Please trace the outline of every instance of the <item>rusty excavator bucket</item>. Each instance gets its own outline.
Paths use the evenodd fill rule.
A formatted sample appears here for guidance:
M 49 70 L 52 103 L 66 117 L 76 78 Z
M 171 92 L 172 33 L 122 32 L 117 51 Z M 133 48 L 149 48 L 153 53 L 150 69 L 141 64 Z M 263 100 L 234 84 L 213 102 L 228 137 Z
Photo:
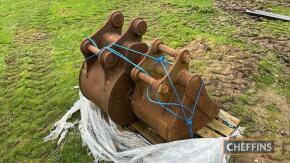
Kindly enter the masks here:
M 120 125 L 128 125 L 137 121 L 141 120 L 147 124 L 164 139 L 168 141 L 190 138 L 197 131 L 203 127 L 217 116 L 219 112 L 219 106 L 210 99 L 205 89 L 205 84 L 199 75 L 190 73 L 189 68 L 190 52 L 186 49 L 177 50 L 167 46 L 159 39 L 155 39 L 149 46 L 142 41 L 142 36 L 146 33 L 147 25 L 145 21 L 139 17 L 132 20 L 127 31 L 122 33 L 122 28 L 124 20 L 124 15 L 117 11 L 112 13 L 105 25 L 92 35 L 83 40 L 80 47 L 85 59 L 80 72 L 79 81 L 80 89 L 84 96 L 94 103 L 115 122 Z M 167 61 L 165 57 L 174 57 L 173 63 Z

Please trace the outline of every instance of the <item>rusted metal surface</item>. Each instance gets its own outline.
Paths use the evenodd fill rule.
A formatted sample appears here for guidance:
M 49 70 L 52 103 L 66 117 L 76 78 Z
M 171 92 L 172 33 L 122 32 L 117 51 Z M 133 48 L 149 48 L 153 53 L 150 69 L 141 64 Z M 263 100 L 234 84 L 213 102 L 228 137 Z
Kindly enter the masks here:
M 132 105 L 134 113 L 137 117 L 149 125 L 159 133 L 161 137 L 168 141 L 180 139 L 188 138 L 189 133 L 184 121 L 171 114 L 164 109 L 162 107 L 151 102 L 146 98 L 147 88 L 149 83 L 157 91 L 159 96 L 163 102 L 177 102 L 177 101 L 166 75 L 161 65 L 157 64 L 148 58 L 143 58 L 139 65 L 145 69 L 149 74 L 151 76 L 146 75 L 135 68 L 132 71 L 132 77 L 136 85 L 133 95 Z M 185 49 L 181 50 L 176 50 L 166 46 L 158 39 L 152 42 L 152 44 L 147 54 L 151 56 L 157 57 L 161 54 L 167 54 L 176 58 L 173 64 L 168 66 L 168 71 L 172 81 L 176 87 L 178 93 L 182 100 L 183 104 L 191 108 L 195 101 L 195 98 L 200 88 L 202 80 L 200 76 L 192 74 L 188 72 L 189 62 L 189 51 Z M 192 120 L 192 126 L 193 132 L 196 132 L 217 116 L 220 108 L 209 98 L 205 89 L 202 89 L 201 95 Z M 179 115 L 182 115 L 182 110 L 177 106 L 169 108 Z M 150 96 L 154 97 L 152 90 Z M 185 113 L 190 117 L 190 113 Z
M 90 37 L 97 44 L 96 48 L 89 39 L 84 39 L 81 44 L 81 50 L 85 58 L 91 58 L 85 61 L 80 72 L 80 89 L 84 95 L 102 109 L 112 120 L 121 125 L 127 125 L 132 123 L 139 119 L 143 121 L 153 128 L 163 139 L 169 141 L 188 138 L 189 133 L 187 127 L 184 122 L 168 112 L 164 108 L 149 101 L 146 93 L 148 86 L 156 91 L 162 102 L 177 102 L 167 75 L 162 66 L 151 59 L 134 53 L 123 48 L 114 45 L 114 43 L 155 57 L 159 57 L 164 54 L 175 58 L 172 64 L 167 65 L 167 70 L 172 81 L 175 86 L 182 103 L 189 108 L 193 106 L 202 83 L 201 77 L 196 74 L 192 74 L 188 72 L 189 67 L 190 53 L 187 49 L 178 50 L 168 47 L 159 39 L 154 40 L 148 50 L 148 44 L 142 43 L 142 37 L 145 33 L 147 28 L 146 22 L 140 18 L 136 18 L 132 20 L 127 31 L 121 35 L 124 18 L 121 12 L 113 12 L 104 26 Z M 214 103 L 208 96 L 203 86 L 192 121 L 192 129 L 194 133 L 203 127 L 210 121 L 216 117 L 219 111 L 219 106 Z M 101 49 L 108 45 L 116 51 L 120 53 L 134 63 L 138 65 L 148 72 L 148 74 L 141 72 L 130 64 L 106 50 Z M 181 114 L 181 109 L 177 105 L 168 107 L 177 114 Z M 154 95 L 151 90 L 150 95 L 153 99 Z M 187 110 L 186 114 L 191 113 Z
M 83 64 L 80 73 L 79 81 L 80 89 L 84 95 L 86 97 L 100 107 L 104 112 L 110 116 L 112 120 L 121 125 L 125 125 L 134 122 L 136 118 L 132 111 L 131 102 L 130 104 L 131 95 L 134 89 L 134 84 L 130 76 L 130 72 L 133 67 L 131 65 L 115 56 L 106 50 L 103 54 L 98 57 L 89 60 Z M 86 38 L 81 44 L 81 51 L 86 58 L 92 55 L 108 44 L 115 43 L 143 52 L 147 52 L 148 48 L 146 44 L 141 42 L 142 36 L 146 31 L 147 27 L 146 22 L 139 18 L 132 19 L 128 29 L 125 33 L 121 34 L 123 19 L 122 13 L 118 12 L 114 12 L 110 17 L 105 25 L 101 29 L 91 36 L 92 38 L 100 49 L 94 47 Z M 137 63 L 140 56 L 134 55 L 130 52 L 116 47 L 111 47 L 121 53 L 132 61 Z

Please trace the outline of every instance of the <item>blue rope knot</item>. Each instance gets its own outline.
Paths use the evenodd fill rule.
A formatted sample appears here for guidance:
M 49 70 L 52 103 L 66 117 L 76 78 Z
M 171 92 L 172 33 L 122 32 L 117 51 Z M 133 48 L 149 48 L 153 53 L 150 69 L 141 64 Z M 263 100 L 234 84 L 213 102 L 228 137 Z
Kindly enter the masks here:
M 192 125 L 192 119 L 187 119 L 186 121 L 186 125 L 191 127 Z
M 167 63 L 167 61 L 165 57 L 163 56 L 159 56 L 161 57 L 155 58 L 156 63 L 157 62 L 160 63 Z
M 188 128 L 188 131 L 191 139 L 192 138 L 194 137 L 194 134 L 192 130 L 192 119 L 190 118 L 186 120 L 186 123 L 185 123 Z

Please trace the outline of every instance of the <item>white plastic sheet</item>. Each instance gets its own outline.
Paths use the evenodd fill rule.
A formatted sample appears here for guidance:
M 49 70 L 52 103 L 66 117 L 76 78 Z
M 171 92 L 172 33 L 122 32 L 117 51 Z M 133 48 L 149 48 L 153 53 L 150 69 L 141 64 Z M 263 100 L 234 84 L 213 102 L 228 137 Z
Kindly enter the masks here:
M 116 124 L 101 112 L 99 108 L 80 94 L 80 98 L 66 114 L 59 121 L 54 124 L 54 130 L 47 136 L 43 139 L 46 141 L 55 139 L 60 136 L 58 143 L 59 144 L 65 136 L 69 128 L 72 128 L 77 122 L 72 123 L 67 121 L 71 116 L 71 115 L 80 110 L 81 119 L 79 121 L 79 129 L 84 144 L 87 145 L 96 161 L 103 160 L 107 161 L 122 162 L 173 162 L 171 163 L 180 162 L 216 162 L 214 163 L 222 162 L 226 162 L 226 157 L 223 153 L 222 145 L 224 138 L 203 138 L 183 140 L 160 144 L 152 145 L 139 134 L 119 129 Z M 239 135 L 241 130 L 240 127 L 234 135 Z

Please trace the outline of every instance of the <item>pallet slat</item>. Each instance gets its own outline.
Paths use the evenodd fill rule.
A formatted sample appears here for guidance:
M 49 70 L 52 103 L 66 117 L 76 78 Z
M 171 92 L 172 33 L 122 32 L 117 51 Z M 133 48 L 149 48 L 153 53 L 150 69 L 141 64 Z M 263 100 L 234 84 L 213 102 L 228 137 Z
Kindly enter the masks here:
M 219 121 L 215 119 L 214 120 L 208 123 L 207 126 L 210 127 L 210 128 L 215 130 L 226 136 L 229 136 L 232 132 L 233 134 L 234 129 L 230 128 L 226 125 Z
M 239 125 L 240 121 L 239 119 L 224 111 L 225 110 L 220 110 L 219 115 L 218 113 L 218 118 L 219 118 L 227 122 L 228 121 L 230 123 L 235 127 L 237 127 Z
M 200 136 L 204 138 L 212 138 L 223 137 L 223 135 L 221 135 L 213 131 L 209 128 L 205 126 L 206 127 L 201 128 L 199 131 L 195 132 Z

